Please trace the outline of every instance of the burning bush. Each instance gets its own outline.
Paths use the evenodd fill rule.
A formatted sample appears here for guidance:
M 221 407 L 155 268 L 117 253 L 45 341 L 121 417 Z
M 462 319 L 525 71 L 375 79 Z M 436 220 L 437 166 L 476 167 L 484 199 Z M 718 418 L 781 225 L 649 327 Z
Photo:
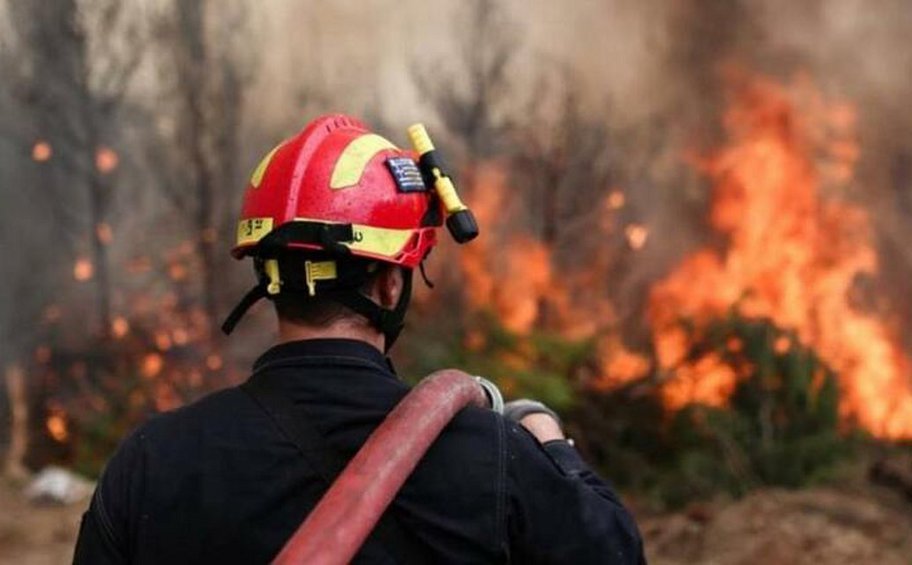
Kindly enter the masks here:
M 55 316 L 45 329 L 48 339 L 57 343 L 55 348 L 43 344 L 36 350 L 32 367 L 34 398 L 41 403 L 32 411 L 36 420 L 32 425 L 46 441 L 35 443 L 29 455 L 35 468 L 51 462 L 65 463 L 88 476 L 95 476 L 120 441 L 135 427 L 156 413 L 176 408 L 208 391 L 239 379 L 241 375 L 225 362 L 210 338 L 208 320 L 192 300 L 185 300 L 170 291 L 157 295 L 134 296 L 131 315 L 115 317 L 109 334 L 79 335 L 73 320 L 64 315 Z
M 685 354 L 685 362 L 699 366 L 708 360 L 714 365 L 722 363 L 736 375 L 725 405 L 693 401 L 676 412 L 669 412 L 663 383 L 649 378 L 602 395 L 578 395 L 580 405 L 571 418 L 585 449 L 623 486 L 654 493 L 661 502 L 674 506 L 723 491 L 738 495 L 760 485 L 802 486 L 828 476 L 836 464 L 853 453 L 854 436 L 840 423 L 838 382 L 835 374 L 811 349 L 795 345 L 795 335 L 776 327 L 770 320 L 750 320 L 734 315 L 713 321 Z M 682 322 L 683 331 L 690 333 L 696 331 Z

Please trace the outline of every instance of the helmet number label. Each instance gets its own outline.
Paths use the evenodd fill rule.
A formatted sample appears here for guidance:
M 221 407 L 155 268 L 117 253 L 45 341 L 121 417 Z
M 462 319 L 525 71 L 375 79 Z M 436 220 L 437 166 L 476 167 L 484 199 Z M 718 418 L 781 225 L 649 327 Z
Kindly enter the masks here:
M 237 232 L 237 245 L 256 243 L 272 230 L 273 226 L 273 218 L 268 217 L 262 218 L 253 218 L 243 219 L 238 223 Z

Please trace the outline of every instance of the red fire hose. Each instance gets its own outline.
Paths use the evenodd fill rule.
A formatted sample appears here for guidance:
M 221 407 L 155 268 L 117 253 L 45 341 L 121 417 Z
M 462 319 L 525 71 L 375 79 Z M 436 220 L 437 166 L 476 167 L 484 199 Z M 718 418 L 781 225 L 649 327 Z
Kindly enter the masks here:
M 499 408 L 500 396 L 495 387 L 486 381 L 455 370 L 443 370 L 431 374 L 419 383 L 389 414 L 381 425 L 376 429 L 274 560 L 275 564 L 344 564 L 350 562 L 385 510 L 427 450 L 443 429 L 461 409 L 469 405 Z

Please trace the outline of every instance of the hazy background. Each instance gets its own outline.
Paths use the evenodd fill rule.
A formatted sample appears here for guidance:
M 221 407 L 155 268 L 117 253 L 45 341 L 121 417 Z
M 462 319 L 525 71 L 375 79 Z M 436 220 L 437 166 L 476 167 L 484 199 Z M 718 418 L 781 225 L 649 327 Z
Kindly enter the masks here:
M 407 331 L 393 356 L 408 380 L 447 364 L 490 375 L 510 396 L 537 396 L 560 408 L 585 455 L 629 492 L 644 515 L 722 498 L 766 501 L 765 487 L 867 484 L 866 473 L 912 435 L 912 113 L 912 6 L 908 1 L 516 0 L 222 0 L 2 0 L 0 8 L 0 362 L 6 385 L 0 396 L 0 443 L 12 477 L 58 462 L 93 477 L 124 434 L 148 417 L 240 380 L 274 336 L 270 308 L 260 303 L 228 339 L 216 328 L 253 281 L 250 265 L 228 257 L 247 175 L 270 148 L 324 112 L 352 112 L 398 145 L 406 145 L 406 126 L 422 120 L 452 164 L 461 190 L 481 221 L 481 238 L 460 249 L 446 237 L 427 264 L 435 289 L 418 288 Z M 662 523 L 653 532 L 669 556 L 705 557 Z M 781 308 L 792 276 L 809 290 L 798 299 L 800 316 Z M 730 265 L 745 257 L 765 264 L 759 276 L 737 278 Z M 870 547 L 905 549 L 907 508 L 901 507 L 898 540 L 874 540 Z M 721 227 L 716 214 L 727 197 L 737 204 L 736 227 Z M 740 248 L 741 225 L 750 233 L 787 235 Z M 890 560 L 862 549 L 816 559 Z M 695 268 L 694 257 L 718 256 L 726 267 Z M 887 483 L 912 486 L 911 464 Z

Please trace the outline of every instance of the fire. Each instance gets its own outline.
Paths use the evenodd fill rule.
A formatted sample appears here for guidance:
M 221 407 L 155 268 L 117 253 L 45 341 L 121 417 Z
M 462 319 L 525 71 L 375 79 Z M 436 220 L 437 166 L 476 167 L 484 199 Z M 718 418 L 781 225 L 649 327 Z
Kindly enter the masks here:
M 156 332 L 154 340 L 157 348 L 162 351 L 166 351 L 171 348 L 172 344 L 171 338 L 167 332 L 163 331 Z
M 532 328 L 539 316 L 542 299 L 548 295 L 556 292 L 550 266 L 550 253 L 546 247 L 527 234 L 512 235 L 506 244 L 498 242 L 493 238 L 480 238 L 465 248 L 460 256 L 464 273 L 469 283 L 466 288 L 470 304 L 476 308 L 492 307 L 506 328 L 518 333 L 526 333 Z M 477 172 L 478 186 L 474 193 L 472 207 L 480 226 L 496 226 L 504 204 L 506 178 L 502 170 L 492 165 L 480 168 Z
M 32 146 L 32 159 L 36 162 L 45 162 L 51 159 L 53 153 L 51 145 L 47 141 L 39 140 Z
M 571 293 L 570 289 L 591 288 L 600 284 L 602 271 L 597 268 L 579 273 L 557 267 L 551 247 L 531 233 L 524 231 L 513 232 L 501 229 L 513 220 L 505 217 L 513 206 L 509 199 L 519 192 L 508 186 L 507 168 L 496 162 L 490 162 L 478 166 L 473 172 L 474 184 L 470 206 L 486 235 L 460 250 L 459 258 L 465 282 L 464 290 L 469 306 L 475 310 L 491 310 L 502 326 L 513 333 L 524 336 L 536 329 L 555 331 L 570 339 L 588 338 L 604 324 L 612 323 L 614 313 L 608 301 L 595 299 L 593 293 Z M 485 341 L 469 333 L 467 347 L 479 346 Z M 602 264 L 598 258 L 593 258 L 593 264 Z
M 212 371 L 216 371 L 223 367 L 223 361 L 221 357 L 217 354 L 209 354 L 206 359 L 206 365 L 208 369 Z
M 54 440 L 60 443 L 66 442 L 69 437 L 69 428 L 66 414 L 60 406 L 53 404 L 48 407 L 49 414 L 45 422 L 45 426 L 48 433 Z
M 80 258 L 75 261 L 73 272 L 73 276 L 76 281 L 82 282 L 90 280 L 94 274 L 94 267 L 91 261 L 86 258 Z
M 728 241 L 722 252 L 709 247 L 695 251 L 651 290 L 648 312 L 660 367 L 675 374 L 662 390 L 668 407 L 676 408 L 691 402 L 725 403 L 738 377 L 720 358 L 710 354 L 695 361 L 684 360 L 693 338 L 684 332 L 679 321 L 686 317 L 697 329 L 734 308 L 744 318 L 765 318 L 793 334 L 799 344 L 812 348 L 840 377 L 843 416 L 886 438 L 912 437 L 912 389 L 909 378 L 910 365 L 887 324 L 874 314 L 854 308 L 849 297 L 859 276 L 876 277 L 879 264 L 867 211 L 836 196 L 850 178 L 859 153 L 853 130 L 854 112 L 844 104 L 828 104 L 806 86 L 787 88 L 759 77 L 737 83 L 724 124 L 731 142 L 698 164 L 713 183 L 710 225 Z M 787 352 L 795 343 L 782 336 L 772 346 L 779 355 Z M 728 343 L 730 351 L 744 344 Z
M 164 359 L 159 353 L 147 353 L 143 359 L 141 365 L 141 372 L 142 376 L 149 379 L 153 378 L 159 374 L 163 368 L 164 364 Z
M 100 173 L 105 174 L 112 172 L 119 165 L 119 157 L 117 153 L 110 148 L 102 146 L 97 149 L 95 155 L 95 164 L 96 168 Z
M 614 190 L 610 192 L 606 201 L 607 207 L 611 211 L 618 210 L 624 207 L 626 199 L 624 193 L 619 190 Z
M 188 275 L 188 271 L 185 265 L 178 262 L 174 262 L 169 265 L 168 270 L 168 274 L 171 279 L 176 282 L 183 281 L 187 279 Z
M 113 233 L 111 228 L 109 224 L 105 223 L 99 223 L 96 227 L 96 236 L 99 242 L 103 244 L 107 245 L 111 243 L 113 239 Z
M 114 338 L 118 339 L 122 338 L 128 334 L 130 327 L 128 322 L 123 316 L 118 316 L 112 320 L 111 327 L 111 334 Z
M 646 374 L 650 368 L 650 360 L 644 356 L 626 349 L 617 335 L 613 335 L 599 342 L 598 346 L 599 350 L 598 354 L 601 372 L 597 380 L 593 383 L 593 387 L 598 390 L 611 390 Z
M 644 246 L 648 237 L 648 229 L 642 225 L 636 224 L 630 224 L 625 229 L 625 235 L 627 238 L 630 248 L 634 250 L 639 250 Z
M 175 328 L 172 333 L 172 340 L 174 344 L 178 346 L 182 346 L 187 344 L 189 340 L 189 334 L 185 329 L 181 328 Z

